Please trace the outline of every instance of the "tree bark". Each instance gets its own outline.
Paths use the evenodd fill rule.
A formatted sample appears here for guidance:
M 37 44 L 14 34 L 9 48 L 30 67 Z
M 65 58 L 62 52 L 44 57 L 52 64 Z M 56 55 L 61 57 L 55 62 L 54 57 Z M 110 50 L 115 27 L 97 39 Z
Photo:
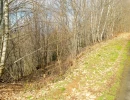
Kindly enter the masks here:
M 2 47 L 2 51 L 0 52 L 2 52 L 1 56 L 0 67 L 0 77 L 1 77 L 3 70 L 5 67 L 6 54 L 8 41 L 9 33 L 9 13 L 8 0 L 4 0 L 4 24 L 3 22 L 4 28 L 3 40 L 2 43 L 3 41 Z

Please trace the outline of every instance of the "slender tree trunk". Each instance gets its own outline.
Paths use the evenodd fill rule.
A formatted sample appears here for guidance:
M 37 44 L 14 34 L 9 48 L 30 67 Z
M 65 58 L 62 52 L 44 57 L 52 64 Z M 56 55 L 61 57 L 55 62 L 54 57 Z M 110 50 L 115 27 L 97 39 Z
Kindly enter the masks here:
M 2 73 L 2 72 L 5 66 L 5 62 L 6 58 L 5 60 L 6 56 L 7 46 L 9 34 L 9 11 L 8 4 L 8 0 L 4 0 L 4 24 L 3 22 L 4 28 L 3 41 L 2 49 L 1 53 L 2 52 L 1 56 L 0 67 L 0 78 Z
M 108 7 L 106 16 L 103 28 L 101 34 L 100 40 L 102 41 L 103 36 L 105 29 L 106 28 L 109 15 L 111 7 L 110 4 Z M 109 0 L 109 2 L 110 2 L 110 1 Z
M 2 24 L 3 14 L 3 0 L 0 0 L 1 5 L 0 12 L 1 13 L 0 18 L 0 26 Z

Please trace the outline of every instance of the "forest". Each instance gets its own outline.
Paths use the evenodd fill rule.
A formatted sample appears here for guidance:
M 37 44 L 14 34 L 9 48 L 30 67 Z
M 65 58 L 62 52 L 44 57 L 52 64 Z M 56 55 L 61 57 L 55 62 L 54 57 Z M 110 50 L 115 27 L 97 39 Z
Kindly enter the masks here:
M 0 0 L 0 100 L 130 100 L 129 93 L 130 95 L 130 78 L 129 80 L 130 72 L 130 0 Z
M 74 62 L 72 60 L 87 47 L 99 42 L 110 39 L 120 33 L 125 32 L 129 32 L 130 28 L 129 5 L 129 0 L 0 0 L 0 78 L 2 82 L 18 80 L 33 73 L 37 73 L 37 70 L 42 69 L 42 73 L 46 76 L 47 75 L 59 74 L 60 75 L 64 74 L 68 68 L 68 67 L 72 66 Z

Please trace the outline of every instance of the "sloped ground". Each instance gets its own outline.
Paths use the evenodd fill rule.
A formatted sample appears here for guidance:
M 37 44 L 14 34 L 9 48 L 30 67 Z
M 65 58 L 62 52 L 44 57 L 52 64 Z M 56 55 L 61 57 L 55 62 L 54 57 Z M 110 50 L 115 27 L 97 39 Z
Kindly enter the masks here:
M 15 86 L 21 86 L 20 90 L 19 92 L 15 91 L 13 93 L 13 86 L 10 88 L 11 90 L 10 92 L 6 92 L 2 86 L 0 86 L 0 96 L 1 100 L 114 100 L 116 97 L 116 95 L 120 86 L 121 78 L 124 67 L 124 63 L 127 58 L 127 52 L 130 45 L 129 40 L 130 36 L 128 33 L 120 35 L 119 36 L 111 40 L 104 42 L 96 44 L 82 53 L 75 61 L 74 67 L 73 65 L 62 78 L 61 80 L 57 81 L 56 80 L 52 83 L 48 83 L 47 85 L 43 86 L 44 84 L 43 85 L 44 78 L 43 78 L 37 82 L 32 83 L 28 83 L 13 85 Z

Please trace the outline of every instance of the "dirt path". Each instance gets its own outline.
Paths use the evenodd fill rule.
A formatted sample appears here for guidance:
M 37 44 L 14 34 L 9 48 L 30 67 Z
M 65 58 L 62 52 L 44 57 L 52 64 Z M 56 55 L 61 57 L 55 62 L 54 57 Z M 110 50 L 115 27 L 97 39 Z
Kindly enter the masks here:
M 127 71 L 127 76 L 125 76 L 126 78 L 124 81 L 123 85 L 123 89 L 120 95 L 117 100 L 130 100 L 130 68 L 128 72 Z
M 121 90 L 116 100 L 130 100 L 130 68 L 129 71 L 124 71 L 128 74 L 124 76 L 125 78 L 124 77 L 123 82 Z

